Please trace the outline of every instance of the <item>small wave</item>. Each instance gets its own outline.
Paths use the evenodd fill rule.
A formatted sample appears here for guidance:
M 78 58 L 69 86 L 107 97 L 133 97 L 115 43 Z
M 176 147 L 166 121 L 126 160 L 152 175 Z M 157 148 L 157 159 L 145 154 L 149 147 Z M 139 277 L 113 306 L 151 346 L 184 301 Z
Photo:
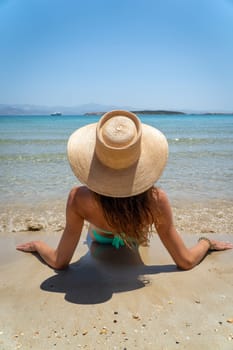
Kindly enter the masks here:
M 233 145 L 233 139 L 229 137 L 225 138 L 221 137 L 222 138 L 216 138 L 218 137 L 213 138 L 207 137 L 209 138 L 195 138 L 191 137 L 189 138 L 183 137 L 185 138 L 178 137 L 174 137 L 176 138 L 168 138 L 168 143 L 171 144 L 177 144 L 177 143 L 181 145 L 207 145 L 220 144 Z
M 49 145 L 66 144 L 67 140 L 66 138 L 62 139 L 1 139 L 0 141 L 0 145 L 40 145 Z
M 11 162 L 19 162 L 23 161 L 28 162 L 48 162 L 62 160 L 67 160 L 67 156 L 66 153 L 50 153 L 44 154 L 21 154 L 1 155 L 0 157 L 0 161 L 2 162 L 6 161 Z

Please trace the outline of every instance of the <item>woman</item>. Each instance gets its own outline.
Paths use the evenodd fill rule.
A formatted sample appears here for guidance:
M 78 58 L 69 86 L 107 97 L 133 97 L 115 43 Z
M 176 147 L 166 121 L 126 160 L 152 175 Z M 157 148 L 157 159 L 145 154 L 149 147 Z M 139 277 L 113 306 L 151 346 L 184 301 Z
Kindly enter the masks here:
M 37 252 L 48 265 L 56 269 L 62 269 L 68 266 L 79 241 L 85 219 L 91 224 L 90 233 L 92 239 L 103 244 L 111 244 L 117 248 L 122 246 L 147 245 L 154 225 L 162 242 L 179 268 L 187 270 L 192 268 L 200 262 L 210 250 L 224 250 L 233 248 L 233 244 L 226 242 L 221 242 L 203 237 L 199 239 L 196 245 L 188 249 L 174 227 L 171 208 L 165 192 L 153 186 L 161 175 L 166 164 L 168 153 L 168 145 L 165 136 L 158 130 L 152 127 L 141 123 L 135 114 L 125 111 L 113 111 L 104 114 L 98 123 L 87 125 L 75 131 L 68 140 L 68 158 L 73 171 L 79 180 L 86 185 L 72 189 L 68 198 L 66 212 L 66 224 L 64 232 L 56 249 L 50 247 L 42 241 L 34 241 L 16 246 L 18 250 L 29 252 Z

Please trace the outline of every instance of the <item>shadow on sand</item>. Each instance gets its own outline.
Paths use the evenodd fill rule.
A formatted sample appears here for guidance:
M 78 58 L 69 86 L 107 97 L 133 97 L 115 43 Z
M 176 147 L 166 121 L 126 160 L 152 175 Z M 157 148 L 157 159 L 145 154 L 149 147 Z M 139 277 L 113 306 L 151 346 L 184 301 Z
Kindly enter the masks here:
M 94 242 L 89 245 L 89 250 L 86 255 L 80 258 L 77 262 L 70 264 L 66 270 L 56 271 L 55 275 L 50 277 L 41 284 L 41 289 L 47 291 L 58 293 L 65 293 L 65 300 L 72 303 L 81 304 L 95 304 L 102 303 L 110 299 L 114 293 L 129 291 L 145 287 L 151 281 L 145 275 L 174 272 L 178 270 L 176 265 L 164 265 L 160 266 L 155 265 L 149 266 L 145 265 L 141 259 L 138 249 L 131 249 L 124 247 L 118 250 L 108 245 L 104 245 Z

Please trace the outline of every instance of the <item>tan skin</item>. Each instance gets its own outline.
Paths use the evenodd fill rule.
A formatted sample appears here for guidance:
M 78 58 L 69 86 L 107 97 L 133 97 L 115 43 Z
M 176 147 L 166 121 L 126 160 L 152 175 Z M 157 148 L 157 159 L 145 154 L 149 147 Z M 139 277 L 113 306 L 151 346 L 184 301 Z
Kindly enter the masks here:
M 92 192 L 86 186 L 80 186 L 71 190 L 68 198 L 66 212 L 66 225 L 62 236 L 56 249 L 52 248 L 42 241 L 33 241 L 18 245 L 16 249 L 26 252 L 37 252 L 48 265 L 56 269 L 64 269 L 69 265 L 75 250 L 79 242 L 84 222 L 84 220 L 95 226 L 108 231 L 115 231 L 109 226 L 104 217 L 103 211 L 95 199 Z M 172 210 L 166 194 L 159 188 L 153 195 L 151 206 L 151 211 L 154 218 L 154 222 L 159 222 L 156 227 L 159 237 L 178 267 L 184 270 L 191 269 L 201 261 L 206 255 L 209 249 L 209 242 L 204 240 L 197 242 L 197 244 L 190 248 L 187 247 L 178 233 L 174 225 L 172 214 Z M 228 242 L 223 242 L 211 239 L 211 243 L 215 250 L 225 250 L 233 248 L 233 244 Z M 156 219 L 159 210 L 160 217 Z

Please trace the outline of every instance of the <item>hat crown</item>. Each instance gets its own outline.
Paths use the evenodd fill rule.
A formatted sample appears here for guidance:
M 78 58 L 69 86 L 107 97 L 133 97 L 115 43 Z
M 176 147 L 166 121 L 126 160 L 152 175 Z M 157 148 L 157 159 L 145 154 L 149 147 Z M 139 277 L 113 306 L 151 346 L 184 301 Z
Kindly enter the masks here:
M 99 137 L 104 143 L 110 147 L 121 148 L 131 144 L 135 139 L 137 135 L 137 129 L 134 122 L 130 119 L 128 117 L 120 116 L 116 116 L 106 121 L 106 123 L 101 127 Z
M 111 111 L 113 112 L 106 113 L 100 120 L 97 126 L 96 137 L 96 154 L 99 159 L 104 165 L 114 169 L 121 169 L 129 167 L 138 160 L 140 153 L 141 127 L 139 119 L 132 113 L 124 111 L 124 115 L 122 115 L 121 111 Z

